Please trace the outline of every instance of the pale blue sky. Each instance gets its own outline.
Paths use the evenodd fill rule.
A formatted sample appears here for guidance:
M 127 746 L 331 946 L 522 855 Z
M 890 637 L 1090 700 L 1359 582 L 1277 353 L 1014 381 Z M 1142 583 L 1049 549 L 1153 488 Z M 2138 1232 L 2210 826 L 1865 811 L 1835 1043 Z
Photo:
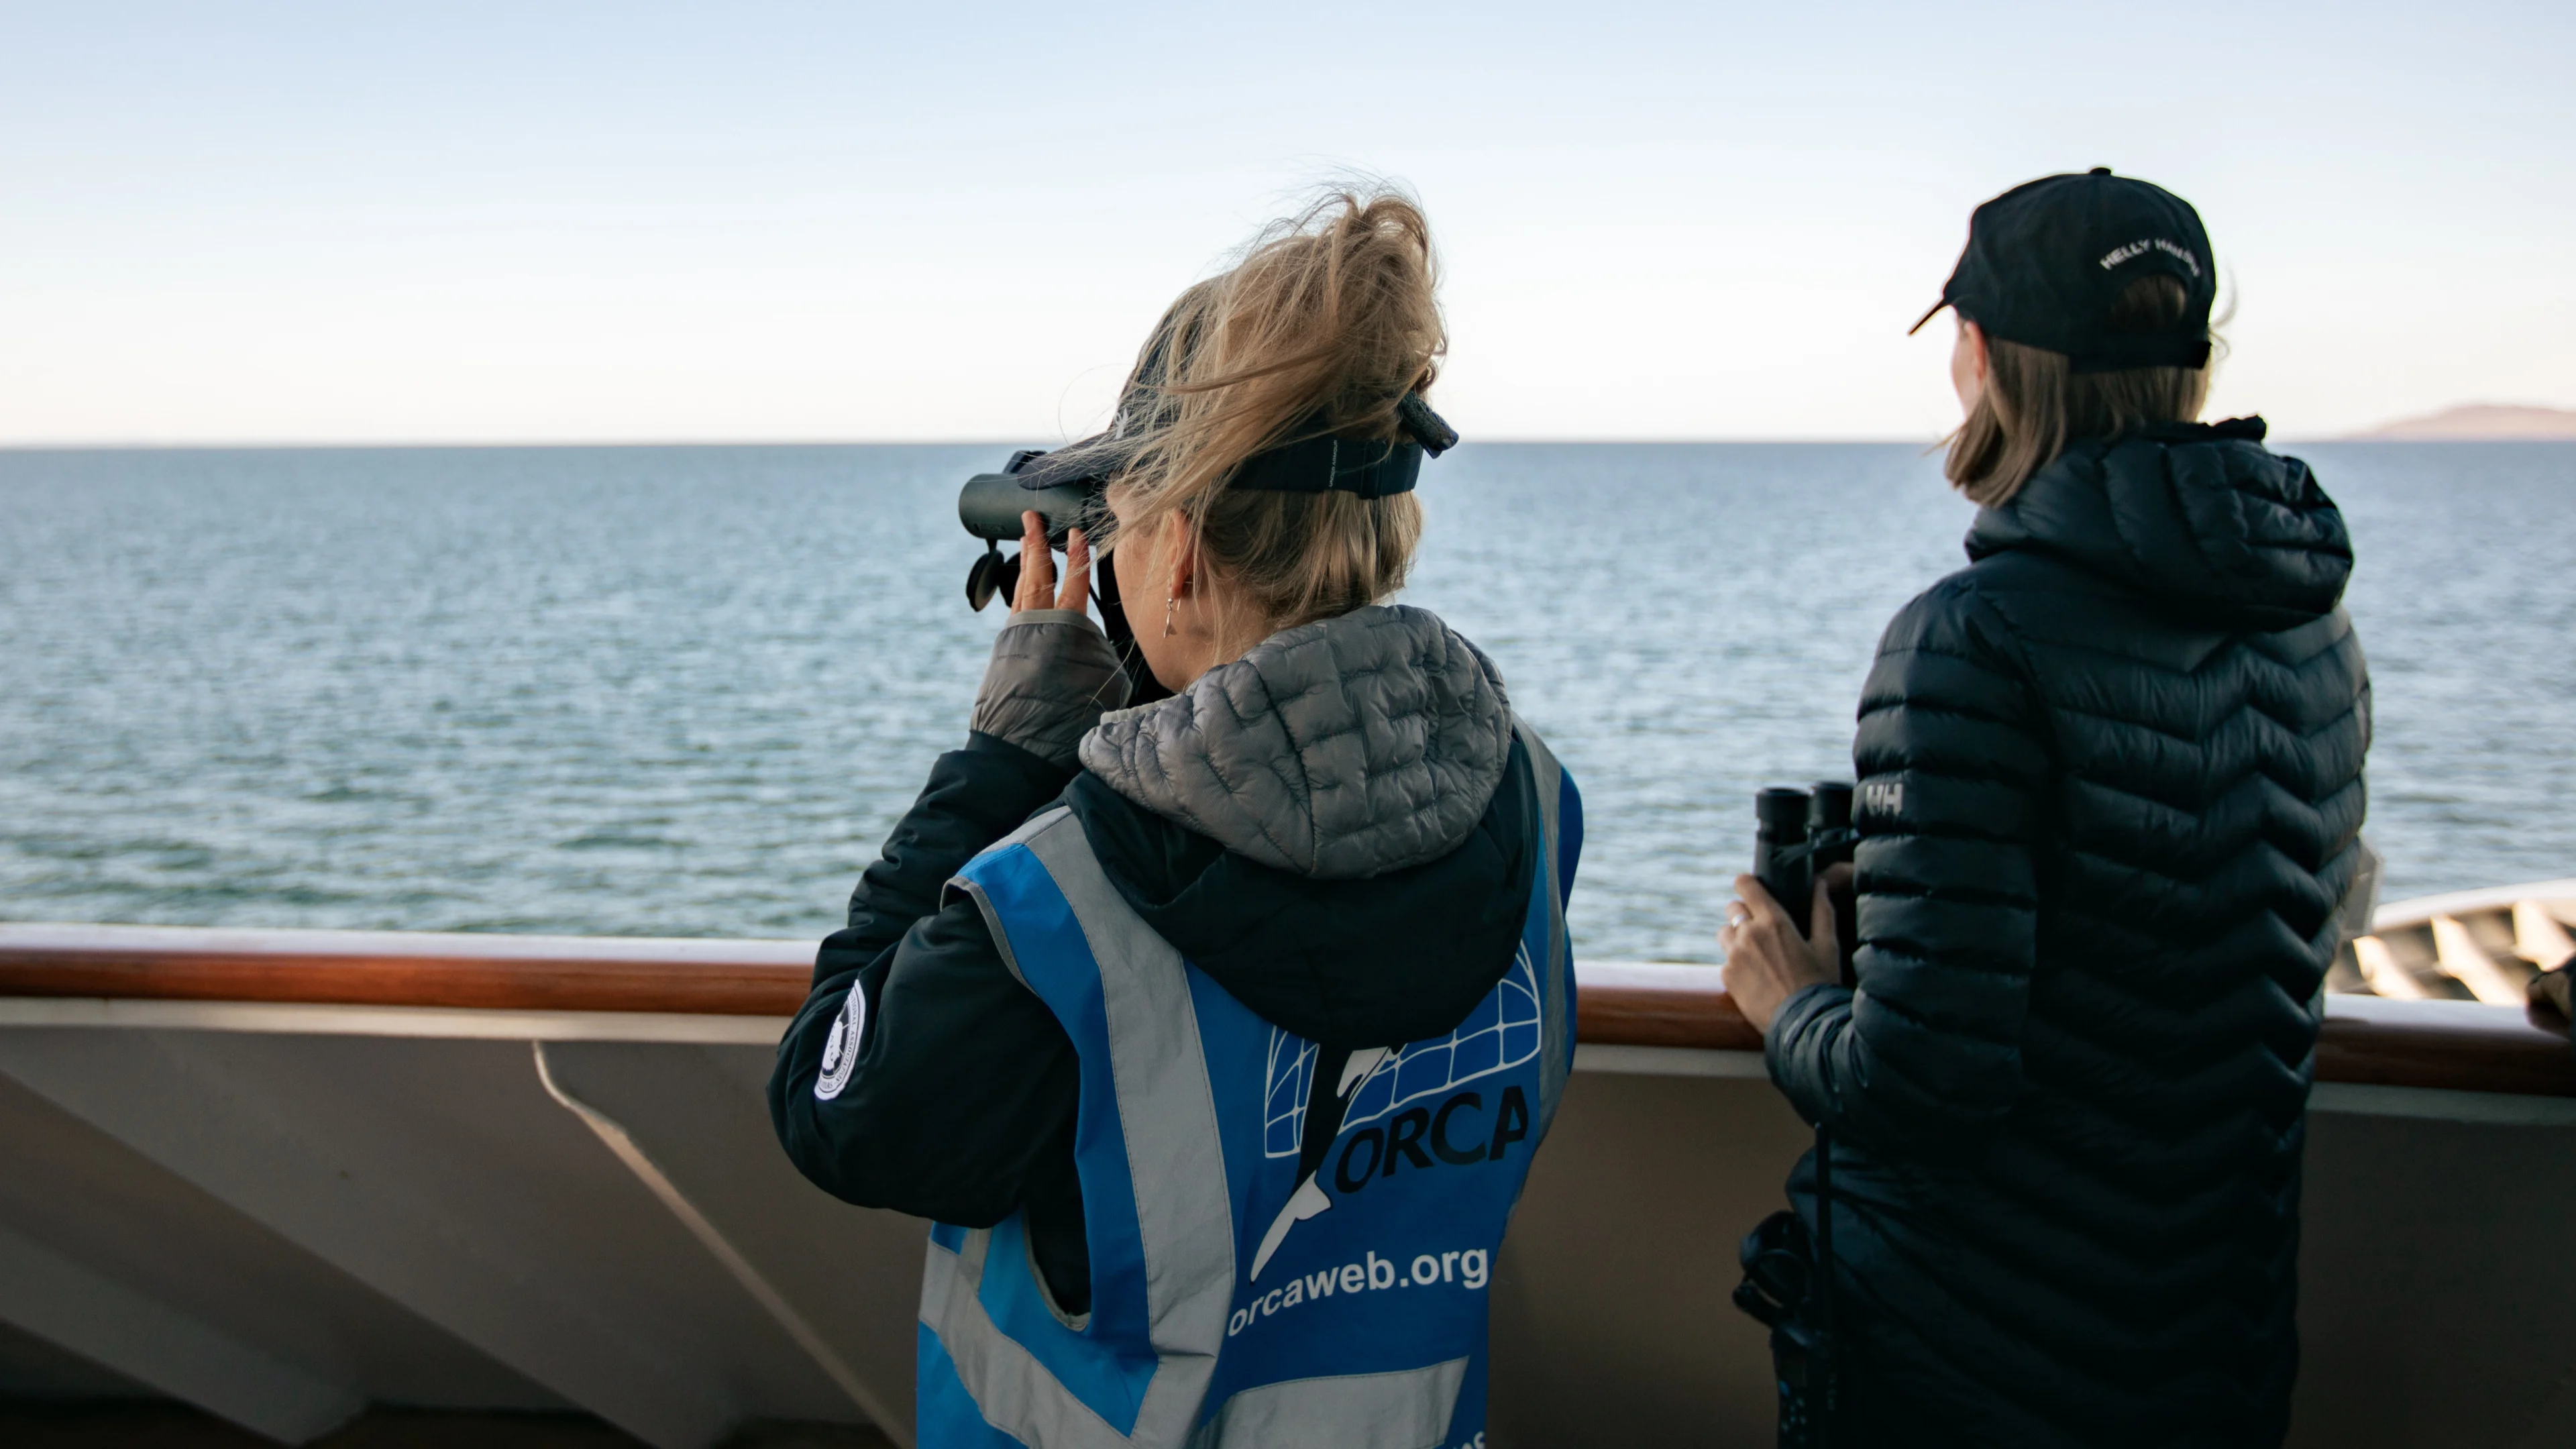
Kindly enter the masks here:
M 2576 6 L 2555 5 L 1143 6 L 561 5 L 0 4 L 0 442 L 1056 438 L 1087 429 L 1160 306 L 1312 182 L 1352 169 L 1398 177 L 1425 199 L 1444 250 L 1454 356 L 1438 402 L 1472 437 L 1932 437 L 1950 422 L 1943 327 L 1903 337 L 1949 270 L 1974 203 L 2030 176 L 2102 163 L 2164 183 L 2199 204 L 2241 299 L 2217 404 L 2311 436 L 2471 399 L 2575 406 Z

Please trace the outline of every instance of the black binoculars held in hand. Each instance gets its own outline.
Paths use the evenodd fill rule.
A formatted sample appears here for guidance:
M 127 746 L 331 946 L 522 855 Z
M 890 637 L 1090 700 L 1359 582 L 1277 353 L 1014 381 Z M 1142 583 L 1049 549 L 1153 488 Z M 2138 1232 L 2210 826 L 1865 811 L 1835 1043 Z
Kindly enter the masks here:
M 1013 453 L 1002 471 L 971 476 L 961 490 L 958 508 L 961 523 L 970 535 L 986 542 L 986 551 L 972 563 L 965 589 L 969 606 L 979 612 L 997 596 L 1007 600 L 1016 593 L 1022 561 L 1017 554 L 1003 555 L 1000 544 L 1024 538 L 1023 512 L 1034 510 L 1041 516 L 1050 548 L 1063 549 L 1073 527 L 1095 530 L 1106 509 L 1106 477 L 1102 451 L 1087 444 L 1053 452 L 1022 450 Z M 1124 613 L 1113 556 L 1095 556 L 1092 567 L 1092 600 L 1099 608 L 1101 625 L 1129 678 L 1128 705 L 1145 704 L 1169 695 L 1144 661 Z
M 1050 545 L 1061 549 L 1071 528 L 1083 524 L 1101 504 L 1101 480 L 1072 470 L 1061 480 L 1048 479 L 1036 465 L 1049 455 L 1037 449 L 1015 451 L 1001 472 L 974 475 L 966 482 L 959 498 L 959 517 L 968 534 L 987 541 L 987 551 L 972 564 L 965 591 L 971 607 L 980 612 L 996 595 L 1007 598 L 1016 591 L 1020 562 L 1016 555 L 1004 556 L 998 547 L 1003 540 L 1016 541 L 1023 536 L 1022 512 L 1035 509 L 1044 520 Z
M 1810 790 L 1771 787 L 1757 792 L 1755 849 L 1752 872 L 1803 934 L 1811 934 L 1812 900 L 1816 880 L 1831 866 L 1852 861 L 1857 834 L 1853 826 L 1854 786 L 1848 782 L 1818 781 Z M 1838 920 L 1839 942 L 1846 953 L 1853 946 L 1851 922 Z
M 1825 868 L 1853 859 L 1852 812 L 1855 786 L 1839 782 L 1819 782 L 1810 790 L 1775 787 L 1757 792 L 1755 851 L 1752 873 L 1805 932 L 1814 882 Z
M 1840 1372 L 1834 1326 L 1833 1151 L 1829 1130 L 1818 1125 L 1814 1158 L 1817 1208 L 1815 1233 L 1793 1210 L 1774 1213 L 1741 1242 L 1738 1259 L 1746 1274 L 1732 1295 L 1736 1306 L 1770 1329 L 1778 1405 L 1776 1444 L 1782 1449 L 1835 1449 L 1840 1430 Z M 1804 935 L 1812 935 L 1814 883 L 1832 866 L 1853 861 L 1857 832 L 1853 824 L 1855 786 L 1827 780 L 1808 789 L 1770 788 L 1757 792 L 1753 874 Z M 1852 985 L 1850 955 L 1855 933 L 1848 896 L 1835 902 L 1843 984 Z

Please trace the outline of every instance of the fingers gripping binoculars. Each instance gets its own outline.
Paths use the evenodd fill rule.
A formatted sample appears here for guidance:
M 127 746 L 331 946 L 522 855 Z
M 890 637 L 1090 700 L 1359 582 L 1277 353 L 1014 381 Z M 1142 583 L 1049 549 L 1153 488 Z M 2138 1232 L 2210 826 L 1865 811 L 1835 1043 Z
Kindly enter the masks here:
M 1839 782 L 1819 782 L 1812 791 L 1793 788 L 1768 788 L 1757 792 L 1755 849 L 1752 873 L 1805 933 L 1808 927 L 1807 912 L 1817 875 L 1833 864 L 1853 859 L 1851 824 L 1854 786 Z
M 1831 1132 L 1819 1123 L 1813 1157 L 1816 1206 L 1814 1232 L 1794 1210 L 1775 1213 L 1742 1241 L 1738 1257 L 1746 1275 L 1733 1294 L 1734 1305 L 1770 1328 L 1779 1410 L 1776 1442 L 1783 1449 L 1834 1449 L 1841 1436 L 1840 1359 L 1835 1328 L 1834 1153 Z M 1756 796 L 1756 840 L 1752 872 L 1804 936 L 1812 931 L 1814 883 L 1825 869 L 1853 860 L 1857 833 L 1853 825 L 1854 785 L 1828 781 L 1809 789 L 1765 788 Z M 1836 903 L 1844 985 L 1853 985 L 1849 955 L 1856 933 L 1845 902 Z
M 1101 505 L 1103 481 L 1073 469 L 1060 481 L 1050 481 L 1041 470 L 1048 454 L 1039 450 L 1016 451 L 1000 472 L 974 475 L 965 483 L 959 498 L 959 517 L 968 534 L 987 541 L 987 551 L 971 565 L 965 593 L 971 608 L 980 611 L 997 596 L 1009 597 L 1016 589 L 1021 560 L 1015 555 L 1003 556 L 999 544 L 1023 537 L 1022 512 L 1035 509 L 1044 520 L 1050 546 L 1062 547 L 1071 528 L 1085 524 Z
M 1832 865 L 1853 861 L 1857 833 L 1853 826 L 1854 786 L 1848 782 L 1817 782 L 1812 789 L 1770 788 L 1757 792 L 1755 849 L 1752 872 L 1803 934 L 1811 934 L 1812 900 L 1816 880 Z M 1847 953 L 1853 945 L 1853 924 L 1837 919 L 1841 946 Z
M 1040 514 L 1050 548 L 1063 548 L 1073 527 L 1096 529 L 1096 521 L 1106 510 L 1104 468 L 1064 463 L 1060 456 L 1035 449 L 1014 452 L 1002 471 L 971 476 L 959 494 L 959 518 L 968 534 L 986 541 L 986 551 L 971 564 L 964 592 L 971 608 L 980 611 L 998 595 L 1007 601 L 1016 591 L 1023 560 L 1016 554 L 1003 555 L 1000 544 L 1023 538 L 1022 512 L 1033 510 Z M 1100 611 L 1102 626 L 1130 679 L 1129 705 L 1145 704 L 1169 695 L 1142 658 L 1120 601 L 1114 555 L 1094 557 L 1092 568 L 1092 596 Z

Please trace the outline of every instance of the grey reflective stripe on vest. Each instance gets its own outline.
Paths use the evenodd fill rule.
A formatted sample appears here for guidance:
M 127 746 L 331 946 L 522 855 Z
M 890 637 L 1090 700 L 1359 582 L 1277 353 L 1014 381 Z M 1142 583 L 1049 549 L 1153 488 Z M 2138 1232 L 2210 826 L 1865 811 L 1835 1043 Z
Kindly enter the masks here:
M 925 1270 L 922 1319 L 938 1336 L 986 1420 L 1024 1442 L 1041 1447 L 1181 1445 L 1197 1413 L 1223 1339 L 1233 1283 L 1233 1231 L 1214 1104 L 1181 957 L 1118 898 L 1069 810 L 1059 809 L 1033 819 L 999 844 L 1027 847 L 1066 899 L 1099 968 L 1113 1082 L 1128 1157 L 1146 1274 L 1148 1337 L 1159 1357 L 1131 1436 L 1120 1434 L 991 1321 L 978 1296 L 988 1232 L 969 1233 L 962 1255 L 931 1246 Z M 982 888 L 962 877 L 953 882 L 975 899 L 998 946 L 1026 984 L 1007 933 Z
M 1079 824 L 1069 813 L 1057 826 L 1035 833 L 1026 843 L 1066 897 L 1098 966 L 1113 1075 L 1145 1263 L 1150 1341 L 1166 1363 L 1153 1384 L 1159 1389 L 1175 1355 L 1195 1355 L 1206 1373 L 1224 1341 L 1235 1277 L 1233 1228 L 1221 1136 L 1182 956 L 1136 915 L 1107 879 Z
M 1099 968 L 1113 1079 L 1132 1181 L 1146 1277 L 1149 1338 L 1160 1357 L 1131 1436 L 1120 1434 L 991 1321 L 978 1296 L 990 1234 L 969 1232 L 959 1253 L 931 1244 L 925 1268 L 921 1320 L 936 1333 L 986 1421 L 1024 1442 L 1047 1449 L 1254 1449 L 1258 1446 L 1348 1445 L 1366 1449 L 1428 1449 L 1442 1442 L 1467 1364 L 1464 1359 L 1399 1373 L 1318 1378 L 1265 1385 L 1237 1393 L 1198 1435 L 1190 1434 L 1215 1367 L 1235 1286 L 1234 1231 L 1215 1106 L 1182 958 L 1131 910 L 1108 881 L 1077 821 L 1062 808 L 1032 820 L 1000 844 L 1026 846 L 1065 897 Z M 1001 951 L 1019 973 L 1006 931 L 982 889 L 963 877 L 952 882 L 976 900 Z
M 957 1254 L 931 1243 L 926 1256 L 921 1317 L 938 1336 L 986 1421 L 1031 1446 L 1067 1446 L 1071 1449 L 1119 1449 L 1144 1442 L 1145 1417 L 1140 1415 L 1137 1439 L 1124 1437 L 1054 1379 L 1027 1349 L 995 1326 L 977 1296 L 990 1239 L 990 1230 L 973 1230 Z M 1148 1412 L 1165 1375 L 1158 1373 L 1148 1392 Z
M 951 878 L 949 888 L 962 890 L 975 902 L 1006 968 L 1025 987 L 1028 983 L 1017 962 L 1015 948 L 991 904 L 980 887 L 964 876 Z M 1069 808 L 1059 806 L 1035 816 L 979 854 L 989 853 L 1025 843 L 1035 835 L 1070 816 Z
M 1438 1449 L 1448 1437 L 1448 1425 L 1470 1360 L 1461 1358 L 1415 1370 L 1291 1381 L 1247 1389 L 1234 1395 L 1191 1442 L 1191 1449 Z
M 1542 819 L 1545 853 L 1539 867 L 1547 873 L 1544 896 L 1549 910 L 1548 955 L 1542 977 L 1542 1052 L 1540 1066 L 1540 1120 L 1535 1126 L 1543 1137 L 1552 1118 L 1570 1068 L 1572 1045 L 1569 1014 L 1561 1004 L 1567 1001 L 1568 944 L 1564 919 L 1565 903 L 1560 890 L 1560 826 L 1563 773 L 1561 765 L 1532 728 L 1515 713 L 1512 727 L 1529 755 Z

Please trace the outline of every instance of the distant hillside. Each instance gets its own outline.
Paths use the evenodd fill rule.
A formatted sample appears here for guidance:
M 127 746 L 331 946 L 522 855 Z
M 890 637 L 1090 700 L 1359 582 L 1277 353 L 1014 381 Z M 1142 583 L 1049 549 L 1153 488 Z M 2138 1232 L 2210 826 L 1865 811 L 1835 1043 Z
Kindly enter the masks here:
M 2430 415 L 2398 421 L 2350 435 L 2359 440 L 2576 440 L 2576 410 L 2531 406 L 2476 404 L 2453 407 Z

